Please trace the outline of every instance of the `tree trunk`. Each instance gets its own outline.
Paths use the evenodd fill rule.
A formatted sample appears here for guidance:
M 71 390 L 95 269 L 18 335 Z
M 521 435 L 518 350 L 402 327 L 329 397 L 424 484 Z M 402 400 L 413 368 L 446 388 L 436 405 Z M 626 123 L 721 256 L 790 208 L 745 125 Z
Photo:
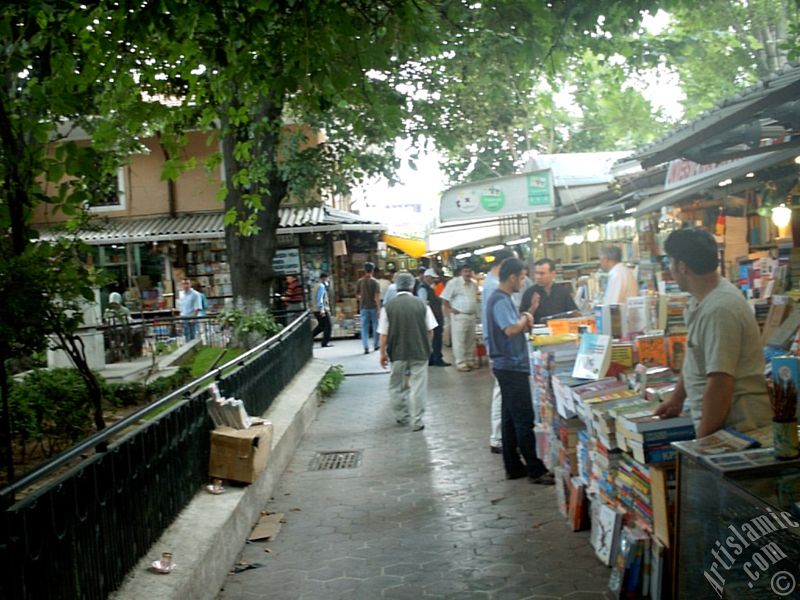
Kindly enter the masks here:
M 10 484 L 15 478 L 13 450 L 11 431 L 9 400 L 9 389 L 8 374 L 6 370 L 6 358 L 5 354 L 0 354 L 0 395 L 2 395 L 2 429 L 0 433 L 2 436 L 2 446 L 4 457 L 4 461 L 7 474 L 7 480 Z
M 277 155 L 283 102 L 264 99 L 253 117 L 254 127 L 245 131 L 237 130 L 223 120 L 222 152 L 226 173 L 227 196 L 225 202 L 226 213 L 232 209 L 236 212 L 237 220 L 249 218 L 254 209 L 246 205 L 242 195 L 249 193 L 257 195 L 263 203 L 263 209 L 257 211 L 255 222 L 259 229 L 258 233 L 247 236 L 240 235 L 237 222 L 226 227 L 226 242 L 230 266 L 233 294 L 237 302 L 245 306 L 259 305 L 265 308 L 272 307 L 272 293 L 275 276 L 272 265 L 277 242 L 276 233 L 279 222 L 279 205 L 287 194 L 288 186 L 277 165 Z M 234 184 L 236 174 L 243 166 L 252 168 L 254 164 L 260 165 L 265 171 L 264 181 L 251 184 L 251 190 L 245 190 Z M 237 141 L 254 141 L 251 165 L 242 165 L 235 158 L 234 151 Z
M 103 393 L 102 388 L 95 374 L 91 369 L 85 356 L 85 350 L 83 342 L 79 336 L 75 335 L 66 335 L 59 333 L 57 335 L 62 347 L 69 355 L 78 372 L 86 385 L 93 408 L 95 425 L 98 432 L 103 430 L 106 426 L 103 414 Z M 105 441 L 97 446 L 96 450 L 99 452 L 105 452 L 108 446 Z

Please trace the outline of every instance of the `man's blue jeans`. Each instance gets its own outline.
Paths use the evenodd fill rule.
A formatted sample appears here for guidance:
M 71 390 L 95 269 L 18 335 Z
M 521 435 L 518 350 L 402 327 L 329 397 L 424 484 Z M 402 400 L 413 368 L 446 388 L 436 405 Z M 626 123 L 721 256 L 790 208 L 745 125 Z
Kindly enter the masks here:
M 369 309 L 362 308 L 360 311 L 361 337 L 364 350 L 369 350 L 369 339 L 370 325 L 371 323 L 374 339 L 374 349 L 379 350 L 379 335 L 377 331 L 378 327 L 378 309 Z
M 197 335 L 197 321 L 193 318 L 183 318 L 183 328 L 184 338 L 186 342 L 192 341 Z

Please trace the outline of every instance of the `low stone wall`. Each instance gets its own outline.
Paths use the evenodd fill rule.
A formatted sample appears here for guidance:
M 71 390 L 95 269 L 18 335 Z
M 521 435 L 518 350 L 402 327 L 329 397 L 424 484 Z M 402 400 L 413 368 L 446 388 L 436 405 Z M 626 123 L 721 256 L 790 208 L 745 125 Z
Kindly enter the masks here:
M 313 358 L 294 378 L 263 416 L 273 422 L 273 436 L 271 453 L 267 468 L 254 483 L 246 487 L 227 486 L 225 494 L 215 496 L 201 490 L 150 550 L 128 577 L 123 585 L 112 597 L 118 600 L 212 599 L 217 596 L 249 533 L 267 502 L 305 432 L 315 418 L 319 405 L 317 386 L 331 364 Z M 172 551 L 176 569 L 168 575 L 155 574 L 148 570 L 151 562 L 159 558 L 163 551 Z

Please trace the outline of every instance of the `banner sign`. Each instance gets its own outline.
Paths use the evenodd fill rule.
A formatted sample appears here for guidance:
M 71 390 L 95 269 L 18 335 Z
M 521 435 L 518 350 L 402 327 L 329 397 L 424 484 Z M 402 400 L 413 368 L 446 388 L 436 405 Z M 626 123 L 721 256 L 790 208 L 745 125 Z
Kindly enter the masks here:
M 477 182 L 457 185 L 443 192 L 440 202 L 440 222 L 486 219 L 501 216 L 542 212 L 552 210 L 554 203 L 553 178 L 550 169 Z
M 276 249 L 273 260 L 273 270 L 277 273 L 285 275 L 295 275 L 301 273 L 299 248 L 293 248 L 291 249 Z

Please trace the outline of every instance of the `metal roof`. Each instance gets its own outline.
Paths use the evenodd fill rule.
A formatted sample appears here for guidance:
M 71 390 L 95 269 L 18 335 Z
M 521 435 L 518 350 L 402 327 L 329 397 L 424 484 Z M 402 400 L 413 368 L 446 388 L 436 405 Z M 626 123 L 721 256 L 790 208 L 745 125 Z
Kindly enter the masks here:
M 83 230 L 80 234 L 81 239 L 90 245 L 96 245 L 186 240 L 215 239 L 224 238 L 225 233 L 223 212 L 213 212 L 173 217 L 165 216 L 142 218 L 113 218 L 95 221 L 89 229 Z M 323 206 L 310 208 L 292 207 L 280 208 L 278 234 L 310 233 L 334 231 L 362 231 L 381 232 L 388 228 L 384 225 L 364 218 L 357 215 Z M 40 240 L 56 240 L 62 233 L 58 227 L 39 228 Z
M 644 167 L 660 164 L 679 157 L 686 157 L 698 162 L 717 162 L 725 158 L 734 158 L 772 149 L 761 145 L 765 129 L 771 126 L 784 127 L 783 135 L 797 134 L 797 125 L 793 122 L 800 108 L 800 62 L 785 66 L 783 70 L 734 96 L 725 100 L 688 123 L 635 152 L 633 158 L 639 160 Z
M 750 172 L 755 172 L 781 163 L 794 158 L 797 153 L 796 149 L 788 148 L 761 155 L 747 157 L 732 162 L 721 169 L 716 170 L 708 176 L 683 186 L 654 195 L 642 202 L 636 209 L 636 216 L 659 209 L 664 206 L 686 199 L 705 191 L 717 189 L 719 182 L 725 179 L 733 179 L 741 177 Z
M 630 151 L 567 153 L 533 155 L 527 161 L 524 171 L 532 171 L 549 169 L 553 172 L 554 184 L 557 188 L 568 188 L 572 186 L 582 186 L 602 184 L 608 183 L 612 179 L 611 170 L 615 162 L 619 161 L 630 155 Z

